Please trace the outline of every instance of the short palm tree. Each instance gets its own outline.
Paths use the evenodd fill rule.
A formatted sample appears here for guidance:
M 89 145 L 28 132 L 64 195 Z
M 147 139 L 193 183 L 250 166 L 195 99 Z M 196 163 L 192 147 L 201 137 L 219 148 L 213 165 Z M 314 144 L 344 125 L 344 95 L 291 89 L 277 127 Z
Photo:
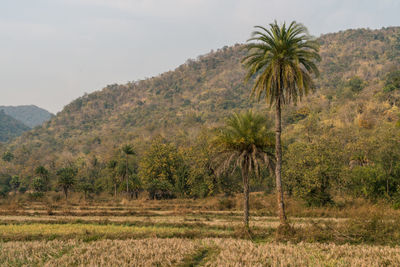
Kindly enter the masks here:
M 230 169 L 240 168 L 243 181 L 244 205 L 244 224 L 247 229 L 249 225 L 249 176 L 253 171 L 258 177 L 261 164 L 266 164 L 269 169 L 273 171 L 273 162 L 272 160 L 274 144 L 273 133 L 269 131 L 267 122 L 264 116 L 249 111 L 241 114 L 234 114 L 227 119 L 225 127 L 221 128 L 217 134 L 213 143 L 216 147 L 217 153 L 215 160 L 218 164 L 217 173 L 225 172 Z
M 255 26 L 256 30 L 252 34 L 252 38 L 248 39 L 249 44 L 247 44 L 248 54 L 243 60 L 245 66 L 248 70 L 246 81 L 255 76 L 255 82 L 252 89 L 252 96 L 259 100 L 263 97 L 270 106 L 275 105 L 276 112 L 275 115 L 275 145 L 276 169 L 275 167 L 276 184 L 278 204 L 278 211 L 281 225 L 286 225 L 287 221 L 284 206 L 281 176 L 282 160 L 281 137 L 281 106 L 292 102 L 296 102 L 309 92 L 315 88 L 312 78 L 312 74 L 319 75 L 316 62 L 320 60 L 319 52 L 319 44 L 308 33 L 306 28 L 301 24 L 293 22 L 288 26 L 284 23 L 281 27 L 276 21 L 269 25 L 268 29 L 261 26 Z

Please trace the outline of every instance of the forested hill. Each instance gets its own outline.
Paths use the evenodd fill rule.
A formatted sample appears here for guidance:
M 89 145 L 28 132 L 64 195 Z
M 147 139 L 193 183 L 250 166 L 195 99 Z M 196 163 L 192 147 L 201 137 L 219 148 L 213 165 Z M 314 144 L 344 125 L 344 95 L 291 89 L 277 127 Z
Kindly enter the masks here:
M 219 124 L 227 116 L 233 112 L 252 108 L 258 109 L 267 114 L 271 112 L 263 103 L 255 104 L 249 98 L 251 83 L 245 84 L 243 80 L 245 72 L 241 62 L 246 52 L 241 44 L 230 47 L 225 47 L 187 62 L 176 69 L 152 78 L 121 85 L 110 85 L 100 91 L 80 97 L 68 105 L 59 113 L 42 126 L 26 133 L 8 146 L 28 174 L 35 166 L 52 162 L 58 165 L 73 158 L 94 156 L 106 159 L 123 143 L 141 144 L 156 134 L 161 134 L 171 141 L 180 142 L 193 139 L 203 126 L 213 126 Z M 358 29 L 324 35 L 319 38 L 322 60 L 319 65 L 321 75 L 316 81 L 318 91 L 297 105 L 285 107 L 283 116 L 286 141 L 306 134 L 300 127 L 307 117 L 318 116 L 319 124 L 337 128 L 356 127 L 371 132 L 382 122 L 396 123 L 400 117 L 398 111 L 400 79 L 400 28 L 392 27 L 379 30 Z
M 0 110 L 3 110 L 5 114 L 6 114 L 21 122 L 27 126 L 31 128 L 33 128 L 40 125 L 44 122 L 48 120 L 52 117 L 52 114 L 46 110 L 33 105 L 22 105 L 20 106 L 0 106 Z
M 30 128 L 19 121 L 4 113 L 4 111 L 0 110 L 0 142 L 5 142 L 15 137 L 20 135 L 24 132 L 29 130 Z

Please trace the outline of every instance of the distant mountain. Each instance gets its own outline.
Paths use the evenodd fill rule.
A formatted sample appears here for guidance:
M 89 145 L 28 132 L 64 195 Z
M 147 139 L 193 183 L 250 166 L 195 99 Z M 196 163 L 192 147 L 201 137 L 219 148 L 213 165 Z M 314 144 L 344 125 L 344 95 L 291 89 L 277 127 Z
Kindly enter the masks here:
M 21 122 L 8 115 L 2 110 L 0 110 L 0 142 L 5 142 L 15 137 L 19 136 L 24 132 L 30 130 L 30 128 Z
M 27 126 L 31 128 L 38 126 L 43 124 L 43 122 L 48 121 L 53 115 L 46 110 L 43 109 L 33 105 L 24 105 L 22 106 L 0 106 L 0 110 L 3 110 L 5 114 L 6 114 L 21 122 Z

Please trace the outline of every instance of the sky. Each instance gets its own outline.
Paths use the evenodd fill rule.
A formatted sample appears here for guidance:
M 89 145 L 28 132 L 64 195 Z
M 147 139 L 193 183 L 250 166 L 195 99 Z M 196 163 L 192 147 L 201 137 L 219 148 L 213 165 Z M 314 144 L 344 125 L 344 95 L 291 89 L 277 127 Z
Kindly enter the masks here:
M 33 104 L 56 113 L 73 100 L 83 95 L 101 89 L 109 84 L 120 83 L 148 78 L 176 68 L 187 60 L 228 45 L 245 42 L 250 36 L 254 25 L 267 25 L 275 20 L 279 22 L 295 20 L 304 24 L 313 36 L 354 28 L 366 28 L 377 29 L 389 26 L 400 26 L 400 0 L 0 0 L 0 105 L 20 105 Z

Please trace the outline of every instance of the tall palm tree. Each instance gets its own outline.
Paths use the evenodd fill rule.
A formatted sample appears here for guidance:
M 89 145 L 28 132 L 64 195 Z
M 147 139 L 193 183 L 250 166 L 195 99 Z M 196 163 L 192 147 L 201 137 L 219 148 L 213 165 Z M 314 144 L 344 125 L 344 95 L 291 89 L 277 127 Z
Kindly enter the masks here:
M 127 144 L 122 147 L 122 152 L 124 153 L 125 157 L 125 166 L 124 175 L 126 182 L 126 192 L 128 196 L 129 194 L 129 182 L 128 165 L 128 159 L 129 155 L 134 155 L 135 153 L 135 152 L 132 145 Z
M 281 225 L 287 225 L 287 220 L 284 205 L 281 177 L 282 160 L 281 137 L 281 106 L 292 102 L 296 102 L 315 88 L 312 78 L 313 74 L 318 76 L 319 72 L 315 62 L 320 61 L 319 50 L 319 44 L 308 33 L 307 29 L 301 24 L 293 22 L 288 26 L 284 23 L 281 27 L 276 21 L 270 24 L 268 29 L 261 26 L 255 26 L 256 30 L 252 34 L 252 38 L 248 39 L 249 44 L 247 44 L 248 54 L 243 60 L 245 66 L 248 70 L 246 81 L 255 76 L 255 81 L 252 90 L 252 96 L 259 100 L 263 97 L 270 106 L 275 105 L 275 147 L 276 166 L 275 170 L 278 210 Z
M 218 164 L 217 173 L 220 174 L 233 167 L 233 172 L 236 168 L 240 168 L 243 181 L 244 205 L 244 225 L 248 230 L 249 224 L 249 176 L 253 171 L 258 177 L 261 164 L 266 164 L 270 170 L 271 174 L 273 173 L 273 164 L 272 160 L 274 144 L 273 133 L 269 131 L 265 117 L 250 111 L 240 114 L 235 113 L 227 119 L 225 127 L 219 130 L 213 143 L 218 151 L 215 159 Z

